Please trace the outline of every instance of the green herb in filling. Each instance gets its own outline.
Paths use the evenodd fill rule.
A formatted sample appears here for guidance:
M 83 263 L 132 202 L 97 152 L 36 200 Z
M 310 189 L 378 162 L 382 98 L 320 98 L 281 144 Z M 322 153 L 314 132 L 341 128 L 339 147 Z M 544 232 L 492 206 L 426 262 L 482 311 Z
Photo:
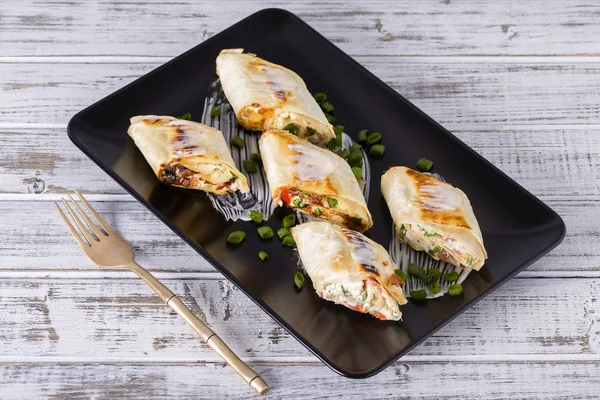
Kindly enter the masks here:
M 244 231 L 234 231 L 229 235 L 227 240 L 229 243 L 238 244 L 242 242 L 245 238 L 246 234 Z
M 294 206 L 299 207 L 297 208 L 302 208 L 306 206 L 306 204 L 302 198 L 295 198 L 292 202 Z
M 327 202 L 330 208 L 337 208 L 339 203 L 337 199 L 333 198 L 327 198 Z
M 350 221 L 353 225 L 360 225 L 362 223 L 362 219 L 358 217 L 352 217 L 351 216 Z
M 304 275 L 299 271 L 297 271 L 294 276 L 294 283 L 295 285 L 299 290 L 303 288 L 304 282 Z
M 282 130 L 286 130 L 295 135 L 298 135 L 299 131 L 297 126 L 294 124 L 291 123 L 282 128 L 284 129 Z
M 463 288 L 461 284 L 459 283 L 449 286 L 448 290 L 448 294 L 451 296 L 457 296 L 463 293 Z
M 422 228 L 421 229 L 425 237 L 441 237 L 441 235 L 439 233 L 435 232 L 429 232 L 426 230 Z
M 435 247 L 429 250 L 428 253 L 433 256 L 434 256 L 438 253 L 443 250 L 443 248 L 439 246 L 435 246 Z
M 410 293 L 411 297 L 416 300 L 423 300 L 427 298 L 427 291 L 424 289 L 420 290 L 411 290 Z
M 467 265 L 468 267 L 472 267 L 473 261 L 474 261 L 472 256 L 469 256 L 467 259 Z
M 220 106 L 213 106 L 211 109 L 211 114 L 210 112 L 211 117 L 217 117 L 221 115 L 221 110 Z
M 230 140 L 230 144 L 234 147 L 238 149 L 242 149 L 244 147 L 245 143 L 244 139 L 239 136 L 235 135 L 237 136 L 233 136 Z
M 433 161 L 430 160 L 426 158 L 420 158 L 416 164 L 417 171 L 418 170 L 422 172 L 429 172 L 432 168 L 434 164 Z
M 341 286 L 342 292 L 344 296 L 347 296 L 349 293 L 348 289 L 347 291 L 343 286 Z
M 264 218 L 262 213 L 256 210 L 251 210 L 250 214 L 250 218 L 256 223 L 262 223 Z
M 314 128 L 310 127 L 306 127 L 307 130 L 310 135 L 313 135 L 317 133 L 317 132 Z
M 367 298 L 367 294 L 368 295 L 366 291 L 364 292 L 363 293 L 361 298 L 361 302 L 365 302 Z
M 264 261 L 269 257 L 268 253 L 264 252 L 265 251 L 261 251 L 258 253 L 258 257 L 263 261 Z
M 285 216 L 282 221 L 282 226 L 285 228 L 290 228 L 296 225 L 296 217 L 294 214 L 290 214 L 286 216 Z
M 320 216 L 322 215 L 322 211 L 319 207 L 315 208 L 313 212 L 315 216 Z
M 407 230 L 403 223 L 400 228 L 400 233 L 401 237 L 403 237 L 404 238 L 406 236 Z

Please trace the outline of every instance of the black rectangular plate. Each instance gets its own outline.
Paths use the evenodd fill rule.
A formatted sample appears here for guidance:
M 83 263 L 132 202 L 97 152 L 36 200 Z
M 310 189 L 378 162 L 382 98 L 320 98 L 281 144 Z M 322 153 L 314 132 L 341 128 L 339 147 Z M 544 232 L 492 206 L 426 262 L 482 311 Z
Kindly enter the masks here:
M 68 136 L 80 149 L 140 202 L 144 205 L 318 357 L 338 373 L 353 378 L 369 377 L 379 372 L 476 302 L 559 244 L 565 233 L 564 223 L 556 213 L 357 63 L 293 14 L 280 9 L 267 9 L 254 14 L 75 115 L 68 125 Z M 130 116 L 143 114 L 178 115 L 188 112 L 200 116 L 210 84 L 215 78 L 215 60 L 221 49 L 241 47 L 268 60 L 290 68 L 302 76 L 311 92 L 326 92 L 336 108 L 335 116 L 352 134 L 365 127 L 382 132 L 387 150 L 382 160 L 372 160 L 370 208 L 375 223 L 367 235 L 386 247 L 390 241 L 392 221 L 380 190 L 379 177 L 385 168 L 395 165 L 413 166 L 419 157 L 425 156 L 435 161 L 435 171 L 467 193 L 477 216 L 490 258 L 480 272 L 470 274 L 465 282 L 463 295 L 407 304 L 402 309 L 404 322 L 384 322 L 319 299 L 309 282 L 301 292 L 293 288 L 293 276 L 297 269 L 293 250 L 282 246 L 276 239 L 266 243 L 253 234 L 256 228 L 251 222 L 228 222 L 214 210 L 204 193 L 161 185 L 127 134 Z M 225 245 L 228 234 L 238 228 L 249 233 L 243 244 L 236 250 Z M 267 224 L 277 230 L 286 211 L 279 209 Z M 271 255 L 264 264 L 256 255 L 261 248 Z

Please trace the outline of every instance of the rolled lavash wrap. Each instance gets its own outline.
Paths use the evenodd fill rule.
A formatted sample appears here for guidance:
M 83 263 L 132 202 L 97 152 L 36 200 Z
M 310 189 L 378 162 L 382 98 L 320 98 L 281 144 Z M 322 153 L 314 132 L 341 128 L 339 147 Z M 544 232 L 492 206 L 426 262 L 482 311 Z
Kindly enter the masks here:
M 174 186 L 205 191 L 217 194 L 225 194 L 237 191 L 248 192 L 249 188 L 246 177 L 236 168 L 227 144 L 221 132 L 213 128 L 193 121 L 183 120 L 168 116 L 145 115 L 132 117 L 128 133 L 135 143 L 155 173 L 160 182 Z
M 401 289 L 402 281 L 395 273 L 387 251 L 380 245 L 358 232 L 323 221 L 302 223 L 291 229 L 303 266 L 310 277 L 316 292 L 322 298 L 345 306 L 355 311 L 370 314 L 382 320 L 400 320 L 402 316 L 398 306 L 408 302 Z
M 274 202 L 279 206 L 284 205 L 313 216 L 363 232 L 373 225 L 372 218 L 356 178 L 347 162 L 333 152 L 314 145 L 286 131 L 269 130 L 261 135 L 259 145 L 264 167 Z
M 427 251 L 434 259 L 448 262 L 456 266 L 478 270 L 484 265 L 487 255 L 478 223 L 466 194 L 459 189 L 428 174 L 418 172 L 406 167 L 392 167 L 381 178 L 381 188 L 395 225 L 399 239 L 418 251 Z
M 237 117 L 239 124 L 246 129 L 264 131 L 272 129 L 282 129 L 290 124 L 294 125 L 298 131 L 299 136 L 317 144 L 323 145 L 330 141 L 335 135 L 332 125 L 328 122 L 326 116 L 309 91 L 301 77 L 294 72 L 282 66 L 269 62 L 249 53 L 243 53 L 243 49 L 226 49 L 221 51 L 216 60 L 217 71 L 223 90 Z

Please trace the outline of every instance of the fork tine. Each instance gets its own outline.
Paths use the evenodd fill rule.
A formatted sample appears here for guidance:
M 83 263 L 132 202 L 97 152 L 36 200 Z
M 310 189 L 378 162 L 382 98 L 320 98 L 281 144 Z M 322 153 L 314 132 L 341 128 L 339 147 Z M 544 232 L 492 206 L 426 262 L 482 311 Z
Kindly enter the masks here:
M 58 212 L 62 218 L 69 231 L 70 231 L 76 241 L 79 245 L 79 246 L 85 250 L 90 246 L 82 240 L 81 237 L 74 226 L 71 223 L 67 217 L 62 210 L 57 202 L 54 202 L 56 208 Z
M 77 215 L 72 209 L 69 205 L 64 198 L 62 199 L 61 199 L 64 205 L 71 216 L 74 220 L 76 224 L 79 228 L 81 232 L 86 239 L 90 245 L 97 241 L 89 232 L 83 223 Z
M 104 234 L 98 227 L 88 216 L 70 194 L 67 195 L 79 213 L 83 218 L 86 224 L 90 229 L 96 236 L 99 240 L 102 234 L 103 236 Z
M 106 232 L 109 234 L 114 234 L 114 233 L 110 227 L 104 220 L 95 210 L 79 191 L 75 190 L 75 192 L 86 207 L 95 218 L 104 230 Z

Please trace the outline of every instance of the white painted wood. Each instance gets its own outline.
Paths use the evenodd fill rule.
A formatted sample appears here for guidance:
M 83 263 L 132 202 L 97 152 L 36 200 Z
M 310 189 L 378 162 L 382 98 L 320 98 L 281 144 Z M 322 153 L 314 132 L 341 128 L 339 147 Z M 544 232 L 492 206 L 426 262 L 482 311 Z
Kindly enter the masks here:
M 269 7 L 280 7 L 294 12 L 343 50 L 352 55 L 534 55 L 600 55 L 600 45 L 596 39 L 600 33 L 597 21 L 600 5 L 594 1 L 531 0 L 526 2 L 515 0 L 495 2 L 482 0 L 420 1 L 332 1 L 328 2 L 262 1 L 180 1 L 166 4 L 159 0 L 129 1 L 125 2 L 76 0 L 67 2 L 56 0 L 41 6 L 33 0 L 9 0 L 3 2 L 2 19 L 0 26 L 0 47 L 4 56 L 46 56 L 115 55 L 174 56 L 192 47 L 254 12 Z
M 162 400 L 167 399 L 337 399 L 361 400 L 366 399 L 420 399 L 424 398 L 477 400 L 486 399 L 538 399 L 542 400 L 597 399 L 597 377 L 600 373 L 600 363 L 548 363 L 496 362 L 482 363 L 460 362 L 401 362 L 392 366 L 373 378 L 362 380 L 348 380 L 336 375 L 321 364 L 259 364 L 253 366 L 273 388 L 266 396 L 259 396 L 252 393 L 230 369 L 220 364 L 120 364 L 100 365 L 62 364 L 0 364 L 0 392 L 14 394 L 11 398 L 27 400 L 34 398 L 92 398 L 113 399 L 138 398 Z
M 219 362 L 218 356 L 198 340 L 194 332 L 179 318 L 141 281 L 129 275 L 131 279 L 37 279 L 4 279 L 0 281 L 0 363 L 5 362 L 166 362 L 170 363 Z M 568 360 L 574 356 L 600 362 L 600 279 L 538 279 L 514 279 L 457 318 L 407 355 L 406 361 L 453 360 L 465 360 L 471 357 L 482 362 L 497 361 L 521 361 L 536 357 L 541 361 L 557 361 L 556 355 Z M 222 279 L 178 279 L 175 274 L 162 280 L 239 354 L 249 361 L 278 362 L 319 362 L 316 358 L 229 282 Z
M 457 60 L 441 63 L 434 59 L 418 63 L 391 57 L 356 57 L 360 63 L 436 120 L 450 129 L 461 129 L 461 125 L 477 126 L 481 129 L 491 129 L 497 126 L 508 128 L 512 125 L 600 124 L 600 106 L 597 100 L 600 93 L 600 63 L 539 63 L 505 62 L 501 63 L 463 62 Z M 0 65 L 0 87 L 4 90 L 0 100 L 0 124 L 27 124 L 31 123 L 66 124 L 75 113 L 158 66 L 160 64 L 53 64 L 8 63 Z M 321 88 L 312 88 L 315 92 Z
M 0 213 L 3 217 L 3 222 L 0 226 L 0 269 L 46 270 L 51 269 L 89 269 L 94 267 L 68 233 L 50 201 L 0 201 Z M 208 263 L 141 205 L 134 201 L 120 202 L 109 201 L 93 203 L 97 210 L 122 236 L 135 247 L 137 261 L 149 269 L 168 272 L 183 271 L 215 271 Z M 564 242 L 546 256 L 529 267 L 529 271 L 600 271 L 600 248 L 598 244 L 598 226 L 600 226 L 599 201 L 564 198 L 557 200 L 547 200 L 547 204 L 557 211 L 565 220 L 568 232 Z

